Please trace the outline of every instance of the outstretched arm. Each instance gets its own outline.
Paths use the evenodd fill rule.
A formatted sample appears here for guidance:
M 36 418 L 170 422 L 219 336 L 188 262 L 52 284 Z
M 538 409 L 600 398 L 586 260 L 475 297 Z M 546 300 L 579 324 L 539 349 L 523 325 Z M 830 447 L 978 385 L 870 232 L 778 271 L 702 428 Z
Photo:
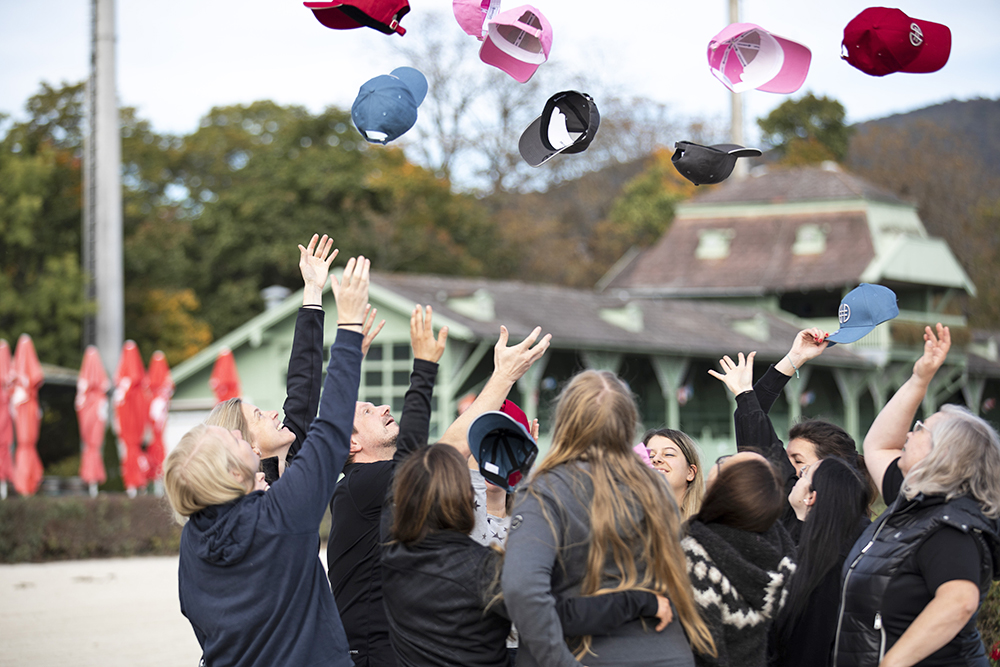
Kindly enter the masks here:
M 471 406 L 457 418 L 441 437 L 440 441 L 454 446 L 465 459 L 471 455 L 467 438 L 468 427 L 475 418 L 488 411 L 499 410 L 512 387 L 544 353 L 548 348 L 551 341 L 551 334 L 547 334 L 538 340 L 542 328 L 537 327 L 521 342 L 508 348 L 507 343 L 509 335 L 506 327 L 501 326 L 501 333 L 495 348 L 494 360 L 495 368 L 490 378 Z
M 863 447 L 866 465 L 871 476 L 881 489 L 885 472 L 892 461 L 899 458 L 917 411 L 935 374 L 944 362 L 951 345 L 950 330 L 938 322 L 936 332 L 929 326 L 925 327 L 923 354 L 915 363 L 911 376 L 892 397 L 878 414 L 865 438 Z
M 327 281 L 330 267 L 339 250 L 332 248 L 333 240 L 324 235 L 314 234 L 307 247 L 298 246 L 300 253 L 299 267 L 304 282 L 303 305 L 297 316 L 286 378 L 286 397 L 283 407 L 284 423 L 295 436 L 286 458 L 292 460 L 301 447 L 310 424 L 315 417 L 319 403 L 322 377 L 324 321 L 322 306 L 322 293 Z
M 442 327 L 435 338 L 433 330 L 432 318 L 433 312 L 429 305 L 425 311 L 420 305 L 416 305 L 411 313 L 410 324 L 411 344 L 414 356 L 414 367 L 410 379 L 410 386 L 404 398 L 404 405 L 400 420 L 400 426 L 394 460 L 401 461 L 411 452 L 428 443 L 431 412 L 431 398 L 439 361 L 445 349 L 448 331 L 448 327 Z

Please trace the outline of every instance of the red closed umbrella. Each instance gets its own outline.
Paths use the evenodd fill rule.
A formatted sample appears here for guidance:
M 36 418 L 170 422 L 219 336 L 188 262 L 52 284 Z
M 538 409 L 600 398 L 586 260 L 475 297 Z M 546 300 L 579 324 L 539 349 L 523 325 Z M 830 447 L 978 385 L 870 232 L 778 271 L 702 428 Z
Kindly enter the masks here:
M 78 418 L 81 441 L 81 451 L 80 478 L 90 486 L 91 495 L 96 495 L 96 486 L 106 481 L 106 472 L 103 460 L 103 445 L 106 431 L 108 415 L 108 393 L 110 382 L 96 346 L 91 345 L 86 349 L 78 379 L 75 407 Z
M 165 355 L 162 351 L 156 351 L 152 356 L 146 378 L 148 395 L 150 399 L 149 408 L 149 422 L 151 429 L 151 438 L 146 454 L 149 465 L 148 479 L 152 481 L 158 479 L 162 473 L 162 464 L 165 457 L 165 451 L 163 443 L 163 433 L 165 428 L 169 410 L 169 405 L 174 389 L 174 385 Z
M 241 396 L 241 389 L 239 377 L 235 361 L 232 352 L 227 348 L 223 348 L 220 352 L 215 363 L 209 382 L 209 386 L 215 394 L 218 403 Z
M 12 362 L 10 348 L 6 340 L 0 339 L 0 498 L 7 498 L 7 482 L 13 480 L 13 470 L 12 447 L 14 437 L 12 415 L 10 403 L 12 378 Z
M 13 483 L 18 494 L 25 496 L 33 495 L 37 490 L 43 476 L 43 466 L 36 449 L 40 429 L 41 415 L 38 399 L 38 391 L 44 380 L 43 373 L 31 337 L 23 333 L 18 340 L 13 363 L 13 386 L 11 400 L 17 444 L 15 455 Z
M 115 377 L 115 389 L 113 397 L 115 430 L 119 441 L 119 452 L 121 456 L 122 475 L 125 487 L 130 496 L 134 496 L 135 490 L 146 485 L 149 466 L 142 448 L 148 417 L 148 401 L 143 384 L 145 373 L 143 363 L 137 346 L 133 340 L 125 341 Z

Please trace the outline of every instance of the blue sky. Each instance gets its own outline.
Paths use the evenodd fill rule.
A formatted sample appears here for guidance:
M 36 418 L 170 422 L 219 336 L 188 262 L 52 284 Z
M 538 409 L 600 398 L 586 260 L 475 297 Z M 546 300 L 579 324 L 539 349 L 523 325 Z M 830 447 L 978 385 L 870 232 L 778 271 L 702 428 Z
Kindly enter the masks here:
M 133 106 L 161 132 L 186 133 L 196 129 L 199 118 L 213 106 L 271 99 L 282 104 L 301 104 L 315 112 L 330 104 L 348 109 L 362 82 L 403 63 L 391 47 L 392 40 L 417 40 L 421 15 L 437 11 L 446 30 L 462 32 L 452 17 L 450 0 L 412 0 L 412 11 L 401 23 L 410 30 L 405 37 L 383 35 L 369 29 L 334 31 L 323 28 L 297 0 L 173 0 L 167 3 L 144 0 L 118 0 L 118 90 L 122 104 Z M 728 91 L 710 75 L 704 54 L 709 39 L 728 23 L 727 0 L 628 0 L 616 4 L 567 0 L 532 0 L 555 27 L 552 60 L 570 71 L 588 71 L 626 91 L 664 102 L 679 116 L 728 117 Z M 814 54 L 804 89 L 838 98 L 845 106 L 852 122 L 910 110 L 950 99 L 1000 98 L 1000 3 L 996 0 L 910 0 L 896 5 L 913 17 L 947 24 L 953 32 L 951 60 L 940 73 L 870 78 L 839 59 L 843 26 L 868 4 L 852 0 L 742 0 L 742 21 L 757 23 L 772 32 L 808 45 Z M 54 84 L 85 79 L 89 66 L 90 0 L 48 0 L 44 3 L 0 0 L 0 112 L 23 118 L 23 104 L 43 79 Z M 748 132 L 753 133 L 753 118 L 767 113 L 787 97 L 752 90 L 744 94 Z M 630 14 L 610 12 L 613 6 L 632 8 Z M 505 0 L 504 9 L 516 6 L 513 0 Z

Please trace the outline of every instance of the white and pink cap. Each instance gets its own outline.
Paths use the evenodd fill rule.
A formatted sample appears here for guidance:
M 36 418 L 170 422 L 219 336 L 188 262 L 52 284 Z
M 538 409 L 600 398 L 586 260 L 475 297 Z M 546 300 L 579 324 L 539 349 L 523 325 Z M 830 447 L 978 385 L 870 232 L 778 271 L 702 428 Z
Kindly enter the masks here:
M 731 91 L 738 93 L 753 89 L 782 94 L 793 93 L 801 87 L 807 75 L 811 59 L 811 51 L 804 45 L 770 33 L 758 25 L 749 23 L 734 23 L 725 28 L 710 41 L 707 54 L 712 73 Z
M 500 0 L 453 0 L 453 12 L 458 23 L 465 32 L 481 41 L 485 39 L 488 34 L 488 22 L 494 18 L 500 11 Z
M 523 5 L 514 9 L 502 12 L 488 23 L 488 34 L 480 49 L 480 59 L 487 64 L 497 67 L 521 83 L 527 82 L 542 63 L 546 62 L 551 48 L 553 33 L 551 25 L 540 11 L 529 5 Z

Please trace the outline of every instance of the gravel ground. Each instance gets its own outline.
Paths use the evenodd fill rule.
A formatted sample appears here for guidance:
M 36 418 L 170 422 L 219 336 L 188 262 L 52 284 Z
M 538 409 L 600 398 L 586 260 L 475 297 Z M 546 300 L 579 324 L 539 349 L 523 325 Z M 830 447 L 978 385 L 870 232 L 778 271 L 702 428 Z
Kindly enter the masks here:
M 4 667 L 39 667 L 72 665 L 76 667 L 196 667 L 201 654 L 197 640 L 187 620 L 180 613 L 177 586 L 178 557 L 152 557 L 145 558 L 69 561 L 39 564 L 0 565 L 0 664 Z

